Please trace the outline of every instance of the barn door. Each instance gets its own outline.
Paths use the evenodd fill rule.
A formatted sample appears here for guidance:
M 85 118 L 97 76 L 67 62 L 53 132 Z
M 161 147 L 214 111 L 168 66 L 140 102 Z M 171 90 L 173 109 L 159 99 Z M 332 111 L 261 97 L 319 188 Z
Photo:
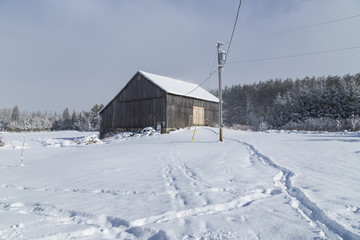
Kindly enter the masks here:
M 201 126 L 205 125 L 205 116 L 204 112 L 205 112 L 203 107 L 193 106 L 193 125 Z

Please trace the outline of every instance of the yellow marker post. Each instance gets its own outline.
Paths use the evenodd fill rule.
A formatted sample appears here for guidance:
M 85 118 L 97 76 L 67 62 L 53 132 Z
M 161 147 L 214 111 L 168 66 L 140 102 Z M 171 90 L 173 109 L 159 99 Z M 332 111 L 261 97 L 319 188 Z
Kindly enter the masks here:
M 193 134 L 192 141 L 193 141 L 196 131 L 196 127 L 195 125 L 195 129 Z

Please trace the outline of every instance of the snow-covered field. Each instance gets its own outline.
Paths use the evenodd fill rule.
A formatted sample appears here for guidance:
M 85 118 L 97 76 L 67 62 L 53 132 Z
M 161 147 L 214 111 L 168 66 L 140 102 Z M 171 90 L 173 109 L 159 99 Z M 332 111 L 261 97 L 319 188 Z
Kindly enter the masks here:
M 244 132 L 224 129 L 224 143 L 218 142 L 217 128 L 197 128 L 194 141 L 192 143 L 193 128 L 162 135 L 130 134 L 121 134 L 100 142 L 93 133 L 68 132 L 18 133 L 1 133 L 6 146 L 0 149 L 0 239 L 360 239 L 360 133 L 332 133 Z M 26 142 L 23 151 L 24 167 L 19 167 L 24 137 Z

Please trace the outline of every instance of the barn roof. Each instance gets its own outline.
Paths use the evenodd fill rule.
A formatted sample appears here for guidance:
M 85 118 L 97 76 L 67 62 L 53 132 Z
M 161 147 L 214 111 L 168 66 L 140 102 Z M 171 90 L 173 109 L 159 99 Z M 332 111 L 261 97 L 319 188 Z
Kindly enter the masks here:
M 207 91 L 196 84 L 183 81 L 171 78 L 150 73 L 142 71 L 138 71 L 134 76 L 139 73 L 140 74 L 160 88 L 166 92 L 171 94 L 183 96 L 214 102 L 219 102 L 219 99 Z M 101 113 L 116 97 L 115 97 L 106 105 L 98 112 Z M 119 94 L 123 91 L 122 89 Z
M 167 77 L 141 71 L 139 71 L 139 73 L 163 90 L 168 93 L 174 94 L 176 95 L 185 96 L 198 99 L 214 102 L 219 102 L 219 99 L 207 91 L 196 84 L 183 81 Z

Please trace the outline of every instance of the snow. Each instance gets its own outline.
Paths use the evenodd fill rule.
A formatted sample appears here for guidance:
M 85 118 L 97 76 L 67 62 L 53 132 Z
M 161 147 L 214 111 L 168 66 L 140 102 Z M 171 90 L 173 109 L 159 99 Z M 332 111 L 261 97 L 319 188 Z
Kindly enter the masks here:
M 143 71 L 139 71 L 140 75 L 141 74 L 156 85 L 165 91 L 165 92 L 177 95 L 186 96 L 209 101 L 214 102 L 219 102 L 219 99 L 207 91 L 196 84 L 175 79 L 154 74 L 145 72 Z
M 360 239 L 360 190 L 359 133 L 318 133 L 274 131 L 262 132 L 247 132 L 224 129 L 225 142 L 218 142 L 217 128 L 198 127 L 193 141 L 191 141 L 194 129 L 184 129 L 167 134 L 159 134 L 153 130 L 136 133 L 121 133 L 101 141 L 94 132 L 71 132 L 1 133 L 6 146 L 0 149 L 0 239 Z M 25 136 L 24 166 L 20 167 L 20 156 Z

